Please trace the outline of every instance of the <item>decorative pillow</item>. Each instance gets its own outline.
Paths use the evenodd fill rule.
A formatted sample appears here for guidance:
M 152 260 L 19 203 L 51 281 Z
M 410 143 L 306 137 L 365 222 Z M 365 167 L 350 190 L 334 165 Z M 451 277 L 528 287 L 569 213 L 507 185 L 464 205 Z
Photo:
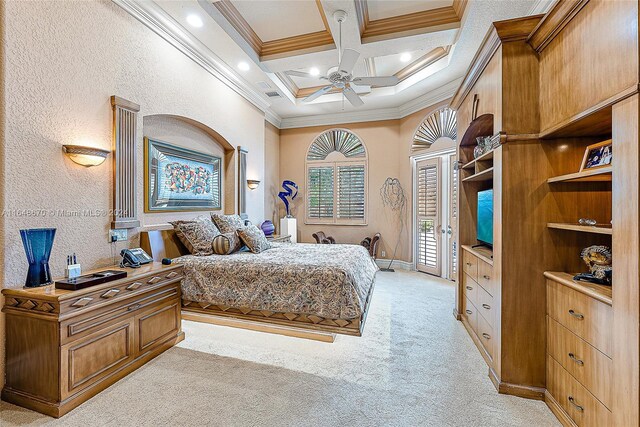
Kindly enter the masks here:
M 220 231 L 220 232 L 224 234 L 237 231 L 239 229 L 244 227 L 244 223 L 238 214 L 228 215 L 211 214 L 211 218 Z
M 199 216 L 193 220 L 183 221 L 176 221 L 170 222 L 173 226 L 177 236 L 191 254 L 201 256 L 209 255 L 213 254 L 212 242 L 214 238 L 220 234 L 220 232 L 208 216 Z
M 238 232 L 232 232 L 230 233 L 224 233 L 217 236 L 213 239 L 212 246 L 213 252 L 218 255 L 227 255 L 237 251 L 242 247 L 242 242 L 237 233 Z
M 249 226 L 244 228 L 239 229 L 237 233 L 244 244 L 248 247 L 251 252 L 256 253 L 260 253 L 271 248 L 270 244 L 267 240 L 263 232 L 258 227 L 254 225 Z

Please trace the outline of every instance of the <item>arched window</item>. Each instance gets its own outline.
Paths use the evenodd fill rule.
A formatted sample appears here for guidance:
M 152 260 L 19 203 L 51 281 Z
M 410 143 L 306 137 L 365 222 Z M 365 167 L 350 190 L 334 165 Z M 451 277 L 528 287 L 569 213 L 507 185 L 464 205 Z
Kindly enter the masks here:
M 366 150 L 361 140 L 353 133 L 344 129 L 332 129 L 324 132 L 314 139 L 308 150 L 306 160 L 306 223 L 313 224 L 366 225 L 367 189 L 367 157 Z
M 417 129 L 412 142 L 412 151 L 428 148 L 440 138 L 448 138 L 455 141 L 457 137 L 457 127 L 456 112 L 448 107 L 444 107 L 435 111 L 424 120 Z

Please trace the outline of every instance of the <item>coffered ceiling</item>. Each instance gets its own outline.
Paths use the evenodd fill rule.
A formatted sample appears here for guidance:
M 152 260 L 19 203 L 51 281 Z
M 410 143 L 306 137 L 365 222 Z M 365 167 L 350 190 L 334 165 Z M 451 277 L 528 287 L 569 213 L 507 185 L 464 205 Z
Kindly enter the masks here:
M 343 120 L 360 119 L 401 116 L 451 96 L 493 21 L 518 17 L 541 11 L 548 6 L 549 0 L 419 0 L 160 0 L 154 1 L 114 0 L 130 11 L 145 8 L 145 15 L 156 14 L 168 32 L 185 32 L 175 36 L 188 41 L 189 49 L 224 62 L 224 73 L 230 75 L 235 84 L 245 87 L 274 120 L 285 127 Z M 396 76 L 399 82 L 391 87 L 352 86 L 365 103 L 360 108 L 353 108 L 335 89 L 307 104 L 303 99 L 325 85 L 327 72 L 338 65 L 338 46 L 341 41 L 343 49 L 353 49 L 360 53 L 352 74 L 359 77 Z M 338 9 L 347 12 L 340 39 L 340 26 L 332 16 Z M 306 77 L 291 75 L 291 70 L 318 75 Z

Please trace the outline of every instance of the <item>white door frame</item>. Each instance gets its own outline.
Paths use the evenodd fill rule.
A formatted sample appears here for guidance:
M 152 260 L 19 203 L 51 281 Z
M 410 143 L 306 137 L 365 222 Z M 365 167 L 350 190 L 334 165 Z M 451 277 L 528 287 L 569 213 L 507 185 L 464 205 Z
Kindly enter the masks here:
M 412 212 L 411 221 L 412 225 L 411 229 L 412 259 L 412 269 L 417 271 L 417 243 L 416 245 L 417 227 L 416 217 L 417 211 L 417 188 L 416 184 L 417 178 L 417 169 L 416 165 L 418 161 L 425 160 L 432 158 L 456 153 L 456 147 L 446 149 L 412 156 L 410 158 L 412 170 Z M 449 177 L 451 165 L 447 162 L 442 162 L 441 176 L 448 179 L 440 179 L 441 183 L 442 201 L 448 201 L 450 191 L 449 184 L 450 180 Z M 441 256 L 441 266 L 448 266 L 448 258 L 450 255 L 448 249 L 448 245 L 442 245 Z M 446 269 L 441 268 L 442 276 Z M 446 270 L 446 276 L 448 276 L 448 267 Z M 442 206 L 449 203 L 441 203 Z

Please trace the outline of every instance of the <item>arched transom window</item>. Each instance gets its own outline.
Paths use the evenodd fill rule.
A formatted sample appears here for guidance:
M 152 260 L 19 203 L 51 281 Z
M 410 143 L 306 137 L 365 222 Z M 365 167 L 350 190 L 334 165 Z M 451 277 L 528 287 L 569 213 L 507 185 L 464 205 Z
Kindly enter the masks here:
M 353 133 L 344 129 L 332 129 L 324 132 L 314 139 L 307 152 L 306 163 L 307 196 L 306 201 L 306 224 L 327 224 L 360 225 L 366 224 L 367 190 L 367 156 L 365 147 L 361 140 Z
M 457 137 L 457 127 L 456 112 L 447 107 L 435 111 L 426 118 L 417 129 L 412 142 L 412 151 L 428 148 L 440 138 L 448 138 L 455 141 Z

